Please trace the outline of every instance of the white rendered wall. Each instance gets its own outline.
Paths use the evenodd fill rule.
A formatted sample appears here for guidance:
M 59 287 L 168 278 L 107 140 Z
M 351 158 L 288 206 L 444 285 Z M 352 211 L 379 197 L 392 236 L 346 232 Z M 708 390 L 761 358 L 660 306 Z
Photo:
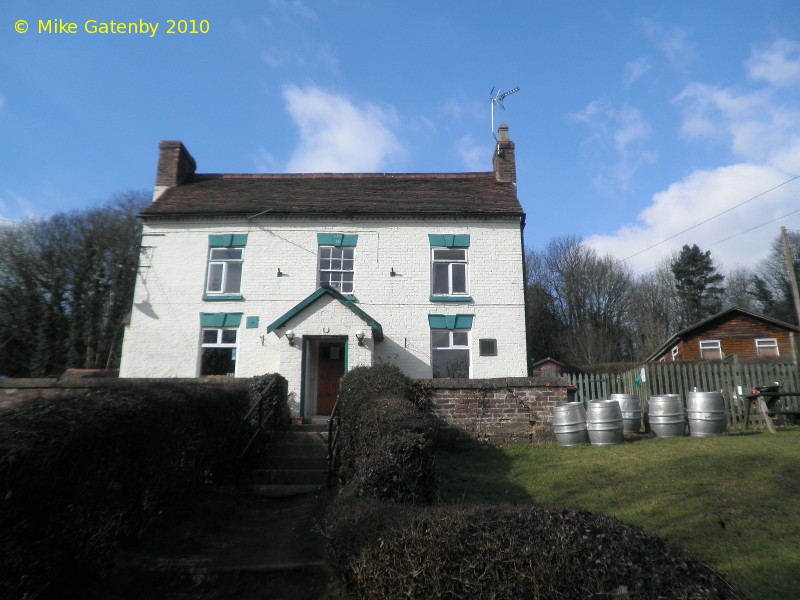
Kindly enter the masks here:
M 368 341 L 375 355 L 366 360 L 354 359 L 366 350 L 354 343 L 354 331 L 370 328 L 351 311 L 336 302 L 338 310 L 327 309 L 328 296 L 308 314 L 292 318 L 293 329 L 307 335 L 323 335 L 323 327 L 332 335 L 346 335 L 351 342 L 349 366 L 384 361 L 395 363 L 412 378 L 431 377 L 429 314 L 474 314 L 470 337 L 472 378 L 526 376 L 526 358 L 521 236 L 517 220 L 341 220 L 325 222 L 298 220 L 195 222 L 146 222 L 143 243 L 147 248 L 142 255 L 130 323 L 124 339 L 121 377 L 196 377 L 199 373 L 200 339 L 200 313 L 241 312 L 236 371 L 238 378 L 279 371 L 290 381 L 291 389 L 299 389 L 299 344 L 290 353 L 282 329 L 267 335 L 266 327 L 315 291 L 317 284 L 317 232 L 356 234 L 354 294 L 360 308 L 381 324 L 385 338 L 379 342 Z M 430 302 L 430 247 L 428 234 L 469 234 L 469 293 L 474 302 L 460 303 Z M 243 301 L 203 301 L 210 234 L 248 234 L 242 280 Z M 498 356 L 484 358 L 477 355 L 479 338 L 497 339 Z M 258 329 L 245 328 L 247 316 L 259 316 Z

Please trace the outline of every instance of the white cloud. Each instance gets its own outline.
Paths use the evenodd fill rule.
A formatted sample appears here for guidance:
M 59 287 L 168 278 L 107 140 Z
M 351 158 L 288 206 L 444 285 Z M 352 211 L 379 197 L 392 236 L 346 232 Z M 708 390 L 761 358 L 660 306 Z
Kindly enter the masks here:
M 468 171 L 488 171 L 487 166 L 490 162 L 492 151 L 491 145 L 485 145 L 477 144 L 471 135 L 466 135 L 458 140 L 455 145 L 456 152 L 462 160 L 465 166 Z
M 693 61 L 697 54 L 696 46 L 691 39 L 691 31 L 681 27 L 664 27 L 656 21 L 646 18 L 642 23 L 646 35 L 653 39 L 673 67 L 682 67 L 687 63 Z
M 655 152 L 646 148 L 646 142 L 651 137 L 652 129 L 639 110 L 628 105 L 616 106 L 606 100 L 594 100 L 582 110 L 570 115 L 574 120 L 586 124 L 593 132 L 592 137 L 585 141 L 585 145 L 599 147 L 603 153 L 608 153 L 607 147 L 614 150 L 614 163 L 601 168 L 601 173 L 595 177 L 595 186 L 606 192 L 613 194 L 616 190 L 626 190 L 638 169 L 645 165 L 654 163 L 657 157 Z
M 652 68 L 650 61 L 643 57 L 637 59 L 626 64 L 623 76 L 623 84 L 625 88 L 629 88 L 637 81 L 646 75 Z
M 800 173 L 800 102 L 796 99 L 781 99 L 769 88 L 747 92 L 735 87 L 723 88 L 697 82 L 686 86 L 673 102 L 683 110 L 682 133 L 687 141 L 710 140 L 727 144 L 736 159 L 736 163 L 712 169 L 696 170 L 652 196 L 651 204 L 637 216 L 636 222 L 620 228 L 612 235 L 595 235 L 585 241 L 600 252 L 623 258 L 632 257 L 629 262 L 636 270 L 644 270 L 656 264 L 661 258 L 685 244 L 696 244 L 711 251 L 726 267 L 753 266 L 767 253 L 780 225 L 800 225 L 800 213 L 787 220 L 780 219 L 799 208 L 800 179 L 781 185 Z M 790 79 L 785 68 L 767 68 L 781 62 L 766 58 L 774 55 L 774 44 L 771 51 L 756 50 L 747 63 L 751 76 L 754 72 L 770 84 L 783 85 Z M 783 44 L 777 49 L 783 53 L 792 44 Z
M 269 5 L 272 13 L 280 17 L 285 20 L 292 20 L 296 18 L 302 20 L 315 22 L 319 20 L 317 13 L 300 0 L 270 0 Z M 267 23 L 271 24 L 270 20 L 266 19 Z
M 754 51 L 751 57 L 745 64 L 750 78 L 757 81 L 765 81 L 776 87 L 786 87 L 800 84 L 800 44 L 790 40 L 778 39 L 770 46 Z
M 288 111 L 299 130 L 300 143 L 293 153 L 287 165 L 288 172 L 377 172 L 385 170 L 388 164 L 402 156 L 403 148 L 394 132 L 399 121 L 393 107 L 382 107 L 370 102 L 356 103 L 345 96 L 325 91 L 312 85 L 302 88 L 289 84 L 282 90 Z

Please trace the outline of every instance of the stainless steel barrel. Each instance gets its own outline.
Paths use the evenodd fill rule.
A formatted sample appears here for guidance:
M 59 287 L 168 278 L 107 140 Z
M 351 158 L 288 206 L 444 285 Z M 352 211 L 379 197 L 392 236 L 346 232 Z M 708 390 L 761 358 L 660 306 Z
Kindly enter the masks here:
M 553 424 L 555 436 L 558 443 L 562 446 L 575 446 L 588 443 L 588 437 L 586 421 L 586 413 L 583 404 L 579 402 L 568 402 L 570 403 L 560 404 L 553 407 Z
M 659 437 L 669 438 L 672 437 L 683 437 L 685 429 L 685 415 L 681 396 L 676 394 L 650 396 L 648 403 L 648 417 L 651 430 Z
M 616 400 L 597 399 L 588 401 L 586 412 L 587 426 L 589 438 L 592 445 L 614 445 L 623 443 L 623 424 L 622 415 L 619 404 Z
M 694 437 L 707 437 L 721 434 L 725 432 L 727 424 L 727 416 L 723 396 L 718 392 L 689 392 L 687 399 L 687 413 L 690 435 Z
M 611 394 L 608 399 L 618 401 L 622 415 L 623 423 L 623 432 L 626 434 L 639 433 L 641 429 L 641 422 L 642 414 L 639 396 L 632 394 Z

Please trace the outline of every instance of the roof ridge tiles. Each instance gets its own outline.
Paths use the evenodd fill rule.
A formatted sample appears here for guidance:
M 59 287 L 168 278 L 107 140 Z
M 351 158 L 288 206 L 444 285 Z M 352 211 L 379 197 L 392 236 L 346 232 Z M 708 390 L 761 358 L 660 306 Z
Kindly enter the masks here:
M 263 179 L 267 180 L 274 179 L 362 179 L 373 178 L 402 179 L 470 179 L 486 177 L 494 177 L 494 172 L 456 172 L 452 173 L 254 173 L 250 174 L 244 173 L 198 173 L 193 176 L 194 180 L 213 179 Z

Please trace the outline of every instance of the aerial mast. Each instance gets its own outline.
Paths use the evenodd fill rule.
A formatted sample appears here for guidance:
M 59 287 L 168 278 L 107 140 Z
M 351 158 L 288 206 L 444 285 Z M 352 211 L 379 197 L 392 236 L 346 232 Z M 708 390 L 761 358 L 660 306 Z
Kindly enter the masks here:
M 521 90 L 518 86 L 507 92 L 503 92 L 499 88 L 493 87 L 490 92 L 491 114 L 491 131 L 494 137 L 495 134 L 494 121 L 494 108 L 496 105 L 505 110 L 504 106 L 502 102 L 505 98 Z

